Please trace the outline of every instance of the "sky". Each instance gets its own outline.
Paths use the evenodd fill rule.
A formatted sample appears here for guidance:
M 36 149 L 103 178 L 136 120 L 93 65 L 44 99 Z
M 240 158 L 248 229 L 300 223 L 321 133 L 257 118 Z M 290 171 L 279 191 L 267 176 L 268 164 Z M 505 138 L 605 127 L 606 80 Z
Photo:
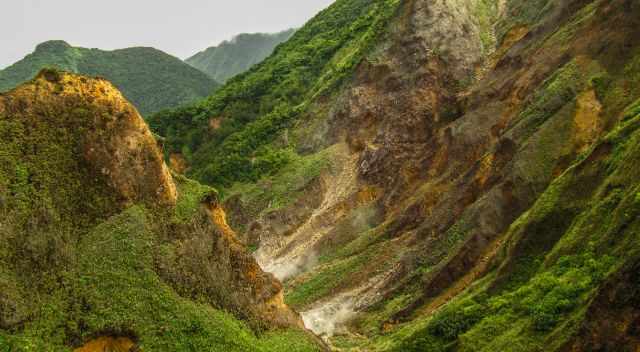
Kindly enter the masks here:
M 293 27 L 299 27 L 335 0 L 0 0 L 0 69 L 14 63 L 33 51 L 36 45 L 47 40 L 64 40 L 74 46 L 110 50 L 135 46 L 151 46 L 183 59 L 241 33 L 276 32 Z

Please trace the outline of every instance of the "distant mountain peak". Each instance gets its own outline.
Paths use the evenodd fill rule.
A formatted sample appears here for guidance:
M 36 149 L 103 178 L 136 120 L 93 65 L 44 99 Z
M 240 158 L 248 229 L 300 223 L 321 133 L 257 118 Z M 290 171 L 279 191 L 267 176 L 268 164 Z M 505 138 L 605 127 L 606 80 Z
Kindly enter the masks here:
M 49 40 L 51 41 L 46 41 L 37 45 L 35 50 L 36 52 L 51 51 L 63 49 L 64 50 L 71 48 L 73 47 L 65 41 L 63 40 Z
M 62 40 L 50 40 L 37 45 L 35 51 L 13 65 L 0 71 L 0 92 L 9 90 L 34 77 L 39 70 L 46 67 L 54 67 L 67 71 L 92 76 L 103 76 L 117 86 L 142 114 L 147 115 L 165 109 L 172 108 L 204 98 L 213 92 L 220 85 L 204 73 L 186 64 L 182 60 L 152 47 L 137 47 L 106 51 L 95 48 L 91 49 L 73 46 Z
M 290 39 L 297 29 L 292 28 L 275 33 L 247 33 L 237 34 L 229 40 L 226 40 L 215 46 L 210 47 L 185 60 L 186 63 L 206 73 L 218 82 L 224 82 L 235 76 L 248 70 L 254 65 L 259 63 L 268 57 L 278 45 Z

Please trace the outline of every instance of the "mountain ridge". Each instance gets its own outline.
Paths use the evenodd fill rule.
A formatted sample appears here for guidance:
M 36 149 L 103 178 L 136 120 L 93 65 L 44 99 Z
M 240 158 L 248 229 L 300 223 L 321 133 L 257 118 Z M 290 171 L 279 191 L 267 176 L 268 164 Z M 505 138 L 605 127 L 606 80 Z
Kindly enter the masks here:
M 96 76 L 104 76 L 116 84 L 141 112 L 146 115 L 168 108 L 192 102 L 210 94 L 219 84 L 197 70 L 185 64 L 177 58 L 151 47 L 136 47 L 106 51 L 99 49 L 74 47 L 61 40 L 54 40 L 41 43 L 36 47 L 35 51 L 16 63 L 0 71 L 0 91 L 8 90 L 32 78 L 40 69 L 51 66 L 73 72 Z
M 226 40 L 219 44 L 205 49 L 186 59 L 185 62 L 194 67 L 206 73 L 216 81 L 223 83 L 234 76 L 246 71 L 269 56 L 278 45 L 287 40 L 295 33 L 296 29 L 290 29 L 275 33 L 244 33 L 236 35 L 230 40 Z

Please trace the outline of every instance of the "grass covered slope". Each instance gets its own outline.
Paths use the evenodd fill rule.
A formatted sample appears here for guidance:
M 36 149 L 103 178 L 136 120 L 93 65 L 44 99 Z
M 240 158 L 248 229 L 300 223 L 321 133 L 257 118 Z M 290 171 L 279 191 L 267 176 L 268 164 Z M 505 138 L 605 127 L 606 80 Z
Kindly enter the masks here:
M 32 81 L 0 96 L 0 132 L 4 142 L 0 148 L 0 351 L 68 351 L 82 347 L 81 351 L 102 351 L 104 347 L 124 346 L 125 350 L 170 351 L 280 351 L 285 347 L 297 351 L 316 351 L 318 347 L 295 321 L 296 316 L 281 303 L 281 286 L 270 276 L 263 273 L 226 230 L 223 214 L 215 201 L 216 191 L 183 178 L 174 181 L 165 166 L 155 140 L 136 111 L 111 84 L 104 80 L 45 70 Z
M 389 20 L 395 13 L 399 0 L 339 0 L 311 20 L 294 34 L 292 38 L 282 45 L 267 59 L 247 72 L 232 79 L 221 89 L 199 104 L 160 113 L 150 118 L 150 124 L 155 132 L 167 138 L 167 152 L 172 153 L 181 153 L 191 166 L 190 175 L 209 184 L 228 185 L 235 181 L 256 181 L 261 175 L 272 173 L 290 160 L 287 149 L 268 146 L 303 117 L 306 110 L 315 99 L 333 94 L 380 38 Z
M 62 41 L 51 41 L 39 44 L 34 52 L 15 64 L 0 71 L 0 91 L 7 91 L 34 77 L 39 70 L 46 67 L 55 67 L 68 71 L 93 76 L 102 76 L 113 82 L 138 109 L 145 116 L 163 109 L 175 107 L 192 102 L 209 95 L 217 88 L 218 84 L 201 72 L 184 63 L 179 59 L 152 48 L 132 48 L 110 51 L 73 47 Z
M 201 71 L 206 73 L 216 81 L 223 83 L 235 76 L 248 70 L 254 65 L 259 63 L 269 56 L 278 45 L 286 41 L 295 33 L 295 29 L 291 29 L 276 33 L 246 33 L 235 36 L 232 40 L 223 42 L 217 46 L 210 47 L 185 60 L 185 62 Z

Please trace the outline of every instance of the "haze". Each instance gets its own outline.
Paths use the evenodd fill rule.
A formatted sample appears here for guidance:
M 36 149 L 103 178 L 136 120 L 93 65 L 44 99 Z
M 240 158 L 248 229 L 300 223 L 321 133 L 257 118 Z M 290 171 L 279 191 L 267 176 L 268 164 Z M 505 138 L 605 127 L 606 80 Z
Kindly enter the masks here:
M 75 46 L 105 49 L 109 50 L 134 46 L 149 46 L 157 48 L 183 59 L 239 33 L 266 32 L 275 32 L 293 27 L 298 27 L 335 0 L 188 0 L 174 1 L 130 0 L 2 0 L 0 7 L 0 69 L 14 63 L 33 51 L 36 45 L 47 40 L 62 39 Z

